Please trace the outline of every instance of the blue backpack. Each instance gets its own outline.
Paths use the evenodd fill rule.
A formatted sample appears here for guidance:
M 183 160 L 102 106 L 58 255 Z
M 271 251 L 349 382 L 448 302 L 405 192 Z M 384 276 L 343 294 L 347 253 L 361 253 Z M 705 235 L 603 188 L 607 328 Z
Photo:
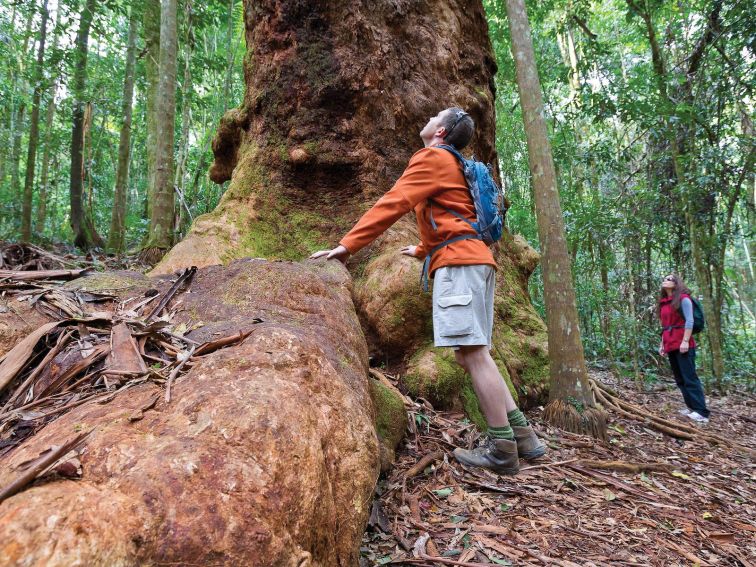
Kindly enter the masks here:
M 503 233 L 506 208 L 503 190 L 494 181 L 490 164 L 485 164 L 474 159 L 466 160 L 457 149 L 449 145 L 440 145 L 436 147 L 449 151 L 460 161 L 465 179 L 475 207 L 477 219 L 473 223 L 460 214 L 441 205 L 432 199 L 427 200 L 430 206 L 430 219 L 433 229 L 437 231 L 437 226 L 433 217 L 433 207 L 437 206 L 469 224 L 474 228 L 477 234 L 465 234 L 448 239 L 431 249 L 424 262 L 421 280 L 424 291 L 428 291 L 428 272 L 432 255 L 442 248 L 458 241 L 470 239 L 480 239 L 489 245 L 501 239 Z

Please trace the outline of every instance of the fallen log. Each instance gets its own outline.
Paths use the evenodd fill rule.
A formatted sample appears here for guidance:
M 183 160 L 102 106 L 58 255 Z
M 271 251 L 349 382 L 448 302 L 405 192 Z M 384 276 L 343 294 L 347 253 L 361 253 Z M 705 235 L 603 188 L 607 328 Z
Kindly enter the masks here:
M 80 277 L 90 271 L 89 267 L 83 269 L 61 270 L 41 270 L 29 271 L 7 270 L 0 270 L 0 281 L 6 281 L 23 282 L 39 280 L 68 280 Z

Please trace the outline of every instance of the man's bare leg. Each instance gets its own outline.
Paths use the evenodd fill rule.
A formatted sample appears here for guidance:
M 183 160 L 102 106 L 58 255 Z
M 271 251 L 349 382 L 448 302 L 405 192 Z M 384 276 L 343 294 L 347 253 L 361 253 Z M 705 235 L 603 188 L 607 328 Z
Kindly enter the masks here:
M 460 365 L 471 375 L 473 386 L 488 424 L 487 440 L 484 446 L 470 450 L 459 448 L 455 449 L 454 455 L 457 460 L 467 465 L 485 467 L 501 474 L 516 474 L 519 469 L 518 455 L 527 459 L 541 457 L 546 451 L 545 446 L 540 442 L 524 416 L 519 410 L 500 372 L 486 346 L 459 347 L 455 354 L 456 358 Z M 515 424 L 510 428 L 510 416 Z
M 455 353 L 457 360 L 464 369 L 471 375 L 473 387 L 489 426 L 493 428 L 505 427 L 510 424 L 506 414 L 518 408 L 516 403 L 491 355 L 487 346 L 462 346 Z

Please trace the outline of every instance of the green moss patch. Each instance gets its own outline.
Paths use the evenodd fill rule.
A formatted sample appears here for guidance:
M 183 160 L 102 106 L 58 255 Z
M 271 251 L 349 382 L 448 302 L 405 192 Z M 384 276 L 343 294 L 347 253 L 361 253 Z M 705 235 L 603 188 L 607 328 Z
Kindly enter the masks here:
M 377 433 L 381 441 L 385 443 L 393 450 L 399 443 L 403 437 L 408 423 L 407 416 L 402 398 L 390 388 L 379 381 L 371 378 L 370 383 L 370 393 L 376 412 L 375 424 Z

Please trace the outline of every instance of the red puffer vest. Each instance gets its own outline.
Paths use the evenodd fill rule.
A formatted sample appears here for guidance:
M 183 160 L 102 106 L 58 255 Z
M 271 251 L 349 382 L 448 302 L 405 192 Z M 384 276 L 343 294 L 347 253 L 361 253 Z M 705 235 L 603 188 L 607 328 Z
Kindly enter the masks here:
M 684 334 L 685 319 L 679 311 L 672 306 L 672 297 L 666 297 L 660 300 L 660 320 L 663 328 L 662 333 L 662 343 L 666 353 L 679 350 Z M 696 344 L 692 336 L 689 342 L 689 348 L 695 348 Z M 690 299 L 690 295 L 682 294 L 680 299 L 686 298 Z

